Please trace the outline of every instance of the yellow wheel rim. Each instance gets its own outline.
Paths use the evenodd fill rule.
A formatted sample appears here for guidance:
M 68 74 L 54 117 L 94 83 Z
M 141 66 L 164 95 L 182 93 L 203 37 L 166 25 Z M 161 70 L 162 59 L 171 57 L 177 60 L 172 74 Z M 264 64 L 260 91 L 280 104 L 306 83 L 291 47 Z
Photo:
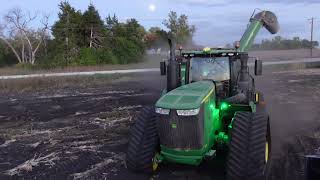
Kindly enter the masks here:
M 155 158 L 159 155 L 158 154 L 157 152 L 152 161 L 152 170 L 155 171 L 157 170 L 159 163 L 157 162 L 157 158 Z
M 269 154 L 269 144 L 270 143 L 266 142 L 265 147 L 265 162 L 267 163 L 268 162 Z
M 153 167 L 152 165 L 153 171 L 156 171 L 158 167 L 158 163 L 157 162 L 153 162 Z

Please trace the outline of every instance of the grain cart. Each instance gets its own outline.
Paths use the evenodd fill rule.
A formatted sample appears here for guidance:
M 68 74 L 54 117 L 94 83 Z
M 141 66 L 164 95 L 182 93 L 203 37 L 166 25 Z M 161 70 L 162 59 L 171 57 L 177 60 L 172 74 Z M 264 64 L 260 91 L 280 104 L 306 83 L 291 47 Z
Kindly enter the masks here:
M 262 93 L 258 92 L 255 88 L 254 78 L 250 75 L 248 65 L 248 52 L 259 30 L 264 26 L 272 35 L 278 32 L 279 26 L 276 15 L 269 11 L 262 11 L 251 16 L 249 24 L 240 41 L 236 43 L 234 48 L 206 48 L 202 50 L 182 50 L 179 56 L 175 56 L 175 43 L 169 40 L 171 50 L 168 64 L 160 63 L 161 75 L 167 75 L 167 87 L 164 91 L 154 107 L 145 107 L 134 117 L 135 123 L 131 129 L 126 159 L 126 165 L 131 170 L 141 172 L 150 172 L 155 171 L 160 163 L 174 163 L 198 166 L 205 158 L 221 156 L 222 152 L 227 152 L 226 161 L 226 175 L 227 179 L 243 180 L 260 179 L 265 177 L 268 168 L 271 150 L 271 142 L 269 117 L 265 109 L 265 104 Z M 262 62 L 255 59 L 255 75 L 262 75 Z

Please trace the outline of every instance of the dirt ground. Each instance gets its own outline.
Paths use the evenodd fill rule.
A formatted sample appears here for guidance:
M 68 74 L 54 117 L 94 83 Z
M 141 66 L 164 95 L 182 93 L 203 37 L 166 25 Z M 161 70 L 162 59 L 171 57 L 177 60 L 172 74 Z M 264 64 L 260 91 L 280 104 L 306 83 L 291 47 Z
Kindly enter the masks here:
M 115 173 L 118 169 L 123 167 L 124 151 L 126 148 L 128 128 L 132 124 L 131 119 L 132 115 L 143 106 L 147 104 L 151 104 L 156 97 L 156 93 L 152 94 L 148 91 L 140 84 L 136 82 L 127 82 L 127 79 L 119 79 L 109 86 L 89 87 L 78 89 L 74 88 L 54 89 L 35 93 L 27 92 L 20 94 L 3 94 L 0 99 L 0 179 L 12 177 L 22 177 L 26 179 L 46 179 L 47 176 L 51 179 L 63 179 L 67 178 L 82 179 L 96 177 L 103 179 L 110 176 Z
M 157 73 L 131 75 L 127 78 L 121 78 L 107 83 L 84 86 L 74 86 L 59 88 L 53 88 L 36 92 L 26 91 L 20 93 L 6 92 L 1 92 L 0 97 L 0 179 L 214 179 L 223 179 L 223 163 L 211 161 L 203 163 L 200 167 L 194 167 L 171 165 L 165 165 L 161 166 L 159 173 L 151 176 L 131 173 L 126 169 L 124 161 L 129 129 L 132 124 L 132 117 L 142 106 L 154 104 L 165 84 L 165 79 Z M 300 172 L 304 154 L 313 152 L 320 144 L 320 135 L 316 127 L 320 127 L 318 119 L 320 112 L 318 108 L 320 101 L 320 69 L 307 70 L 282 72 L 268 72 L 265 76 L 257 78 L 257 87 L 264 91 L 272 121 L 271 120 L 273 143 L 274 161 L 270 179 L 299 179 L 304 175 Z

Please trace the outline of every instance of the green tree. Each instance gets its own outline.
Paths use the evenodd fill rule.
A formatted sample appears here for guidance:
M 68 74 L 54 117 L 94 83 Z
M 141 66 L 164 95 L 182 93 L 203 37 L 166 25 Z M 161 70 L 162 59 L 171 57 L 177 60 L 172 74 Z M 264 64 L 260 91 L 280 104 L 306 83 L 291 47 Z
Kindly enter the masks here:
M 106 29 L 104 25 L 104 23 L 99 14 L 99 13 L 91 3 L 88 7 L 88 9 L 84 12 L 82 18 L 84 19 L 82 20 L 83 24 L 82 27 L 85 29 L 83 30 L 84 36 L 85 47 L 96 48 L 100 48 L 103 46 L 103 42 L 106 35 Z
M 183 14 L 178 17 L 177 13 L 172 11 L 171 11 L 168 16 L 168 19 L 163 22 L 164 25 L 168 28 L 170 32 L 174 37 L 176 39 L 177 43 L 182 45 L 191 44 L 193 35 L 194 34 L 196 30 L 194 25 L 189 25 L 188 18 L 187 16 Z
M 130 39 L 142 41 L 144 36 L 146 33 L 144 27 L 140 25 L 136 19 L 128 19 L 126 25 L 128 35 L 127 33 L 127 35 Z
M 120 27 L 121 27 L 119 22 L 118 19 L 115 14 L 112 16 L 109 14 L 105 20 L 106 21 L 107 35 L 107 40 L 105 42 L 105 46 L 109 47 L 111 48 L 114 42 L 115 36 L 117 36 L 116 34 Z
M 160 27 L 152 27 L 149 29 L 149 33 L 157 34 L 158 32 L 162 30 Z
M 147 35 L 145 37 L 146 46 L 149 48 L 153 48 L 155 49 L 159 48 L 166 49 L 167 51 L 168 47 L 168 35 L 166 31 L 158 27 L 151 27 L 147 33 Z
M 18 63 L 17 59 L 10 49 L 7 47 L 2 43 L 0 43 L 0 67 L 5 66 L 16 64 Z
M 83 27 L 81 27 L 82 23 L 82 16 L 81 12 L 72 7 L 68 2 L 61 2 L 59 5 L 60 12 L 58 14 L 59 19 L 54 24 L 52 28 L 52 34 L 54 37 L 54 47 L 57 49 L 52 52 L 55 55 L 60 56 L 56 59 L 63 57 L 65 57 L 61 59 L 65 59 L 67 64 L 70 63 L 72 57 L 76 57 L 81 47 L 85 46 L 85 42 L 83 40 Z
M 127 30 L 126 38 L 130 41 L 131 41 L 136 45 L 138 49 L 138 53 L 141 55 L 144 53 L 145 49 L 145 45 L 144 38 L 146 34 L 146 32 L 143 26 L 140 25 L 136 19 L 131 19 L 127 21 L 126 26 L 126 32 Z
M 253 49 L 273 50 L 280 49 L 294 49 L 305 48 L 309 48 L 311 47 L 311 43 L 313 45 L 313 47 L 319 46 L 319 45 L 318 41 L 313 41 L 312 43 L 309 40 L 304 39 L 302 40 L 298 37 L 294 37 L 291 39 L 287 39 L 283 38 L 280 36 L 275 36 L 271 41 L 267 39 L 263 40 L 262 40 L 261 44 L 254 44 Z
M 146 44 L 144 40 L 146 33 L 145 29 L 134 19 L 130 19 L 123 23 L 118 23 L 118 19 L 115 15 L 112 17 L 109 15 L 106 19 L 106 24 L 108 31 L 109 46 L 117 59 L 119 63 L 123 64 L 128 63 L 136 62 L 142 59 L 143 54 L 144 55 Z
M 119 23 L 118 19 L 115 14 L 111 17 L 109 14 L 108 17 L 106 19 L 107 28 L 108 30 L 112 30 L 112 28 L 118 25 L 119 25 Z

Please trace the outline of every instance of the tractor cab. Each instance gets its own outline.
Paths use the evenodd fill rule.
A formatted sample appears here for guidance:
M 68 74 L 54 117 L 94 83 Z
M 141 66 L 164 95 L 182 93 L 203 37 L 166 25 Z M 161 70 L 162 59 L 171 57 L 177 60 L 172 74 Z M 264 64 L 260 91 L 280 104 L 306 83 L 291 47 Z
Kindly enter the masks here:
M 236 84 L 238 79 L 239 74 L 241 65 L 240 58 L 241 58 L 240 54 L 246 54 L 238 52 L 236 48 L 205 48 L 202 50 L 180 50 L 180 56 L 176 56 L 175 60 L 177 63 L 177 74 L 178 78 L 177 82 L 178 86 L 180 86 L 196 82 L 203 81 L 211 81 L 215 83 L 218 93 L 222 98 L 228 97 L 236 93 L 237 88 Z M 165 62 L 161 62 L 160 68 L 162 75 L 166 75 L 166 68 Z
M 200 81 L 205 80 L 212 80 L 217 82 L 225 81 L 229 81 L 230 79 L 230 66 L 229 57 L 194 57 L 190 59 L 190 74 L 189 81 L 192 82 Z

